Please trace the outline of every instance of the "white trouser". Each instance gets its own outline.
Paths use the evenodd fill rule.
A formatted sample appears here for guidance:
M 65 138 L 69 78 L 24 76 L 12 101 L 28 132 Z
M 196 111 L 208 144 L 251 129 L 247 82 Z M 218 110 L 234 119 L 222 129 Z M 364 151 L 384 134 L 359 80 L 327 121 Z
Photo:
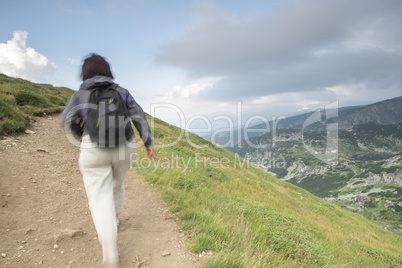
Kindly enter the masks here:
M 89 135 L 85 135 L 82 139 L 81 148 L 81 152 L 79 158 L 79 165 L 87 195 L 90 209 L 93 220 L 103 252 L 103 261 L 105 266 L 117 264 L 118 260 L 117 245 L 117 232 L 118 216 L 122 210 L 124 198 L 124 179 L 131 166 L 131 155 L 135 153 L 134 142 L 115 148 L 100 148 L 90 141 Z

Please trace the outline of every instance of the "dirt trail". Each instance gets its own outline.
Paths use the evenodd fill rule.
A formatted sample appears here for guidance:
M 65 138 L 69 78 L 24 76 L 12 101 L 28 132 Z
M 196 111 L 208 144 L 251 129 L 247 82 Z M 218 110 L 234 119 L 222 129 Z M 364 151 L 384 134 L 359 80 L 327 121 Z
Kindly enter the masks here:
M 39 119 L 30 130 L 35 133 L 23 135 L 17 138 L 7 137 L 0 142 L 0 267 L 102 267 L 101 247 L 98 242 L 87 203 L 86 195 L 78 166 L 79 148 L 75 147 L 66 139 L 56 116 L 47 116 Z M 163 268 L 168 267 L 188 268 L 196 266 L 198 258 L 185 250 L 186 235 L 177 229 L 174 215 L 170 213 L 157 194 L 152 190 L 131 170 L 126 179 L 126 197 L 123 211 L 120 217 L 120 224 L 118 236 L 118 245 L 121 267 L 138 267 L 138 260 L 142 263 L 140 268 L 149 267 Z

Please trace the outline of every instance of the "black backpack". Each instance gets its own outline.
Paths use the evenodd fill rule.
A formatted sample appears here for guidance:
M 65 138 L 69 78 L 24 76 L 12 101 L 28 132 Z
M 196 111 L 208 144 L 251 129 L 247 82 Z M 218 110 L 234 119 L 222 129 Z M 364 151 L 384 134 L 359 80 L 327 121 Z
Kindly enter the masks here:
M 103 88 L 95 88 L 90 95 L 88 108 L 86 109 L 87 115 L 86 128 L 91 139 L 91 141 L 96 143 L 100 147 L 117 147 L 126 143 L 132 139 L 134 135 L 134 131 L 132 127 L 131 120 L 129 116 L 127 105 L 124 101 L 120 93 L 115 89 L 119 86 L 117 84 L 113 84 Z

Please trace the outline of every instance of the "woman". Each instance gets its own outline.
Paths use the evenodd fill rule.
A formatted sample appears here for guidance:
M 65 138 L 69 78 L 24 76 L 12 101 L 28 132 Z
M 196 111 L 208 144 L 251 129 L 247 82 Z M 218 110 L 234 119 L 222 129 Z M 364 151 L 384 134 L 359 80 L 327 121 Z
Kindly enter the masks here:
M 83 82 L 80 88 L 71 98 L 66 108 L 61 115 L 61 119 L 66 125 L 71 123 L 73 113 L 70 111 L 80 110 L 83 120 L 81 142 L 81 150 L 79 158 L 79 165 L 87 195 L 90 209 L 93 220 L 103 252 L 103 265 L 106 267 L 117 267 L 118 263 L 117 238 L 118 217 L 123 207 L 124 193 L 124 179 L 131 166 L 131 156 L 135 153 L 134 139 L 113 148 L 100 147 L 88 134 L 93 133 L 93 129 L 88 129 L 92 124 L 88 124 L 88 107 L 93 107 L 88 105 L 91 95 L 94 91 L 106 88 L 111 88 L 119 93 L 123 102 L 126 106 L 124 113 L 127 113 L 133 124 L 138 130 L 146 149 L 148 157 L 152 158 L 154 154 L 153 143 L 149 126 L 147 122 L 145 114 L 142 109 L 127 90 L 113 83 L 113 76 L 108 63 L 104 58 L 96 54 L 91 54 L 84 62 L 82 68 L 82 75 Z

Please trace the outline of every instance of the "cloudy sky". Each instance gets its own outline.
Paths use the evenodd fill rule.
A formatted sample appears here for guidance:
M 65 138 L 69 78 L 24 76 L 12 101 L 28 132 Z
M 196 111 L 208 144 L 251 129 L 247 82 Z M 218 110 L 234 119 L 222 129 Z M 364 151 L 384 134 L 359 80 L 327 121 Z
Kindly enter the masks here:
M 241 113 L 243 122 L 250 116 L 259 115 L 269 119 L 273 116 L 289 115 L 322 107 L 337 100 L 341 106 L 366 104 L 402 95 L 402 0 L 219 0 L 215 1 L 149 0 L 3 0 L 0 15 L 0 72 L 33 81 L 78 89 L 81 82 L 79 77 L 82 60 L 92 51 L 105 56 L 110 63 L 117 83 L 128 89 L 146 111 L 171 123 L 190 129 L 203 125 L 207 117 L 214 126 L 228 124 L 222 118 L 228 116 L 236 119 Z

